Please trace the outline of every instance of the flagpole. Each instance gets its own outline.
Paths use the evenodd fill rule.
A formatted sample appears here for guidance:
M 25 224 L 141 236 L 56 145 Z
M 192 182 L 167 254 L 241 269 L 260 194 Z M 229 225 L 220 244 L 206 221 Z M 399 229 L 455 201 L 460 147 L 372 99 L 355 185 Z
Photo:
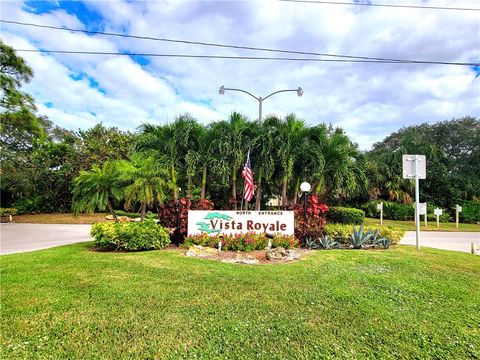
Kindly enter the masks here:
M 244 177 L 244 184 L 242 192 L 242 198 L 241 207 L 241 211 L 243 211 L 244 198 L 245 186 L 246 179 Z M 248 150 L 247 157 L 247 164 L 249 160 L 249 156 L 250 150 Z M 248 209 L 248 201 L 247 203 L 247 211 Z M 242 171 L 243 173 L 243 170 Z

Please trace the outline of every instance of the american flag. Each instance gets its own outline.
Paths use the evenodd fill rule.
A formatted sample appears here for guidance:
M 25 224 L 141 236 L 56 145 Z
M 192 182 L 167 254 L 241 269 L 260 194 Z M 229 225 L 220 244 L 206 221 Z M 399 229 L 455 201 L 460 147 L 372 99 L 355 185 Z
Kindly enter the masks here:
M 247 160 L 243 168 L 242 172 L 242 176 L 245 180 L 244 195 L 244 199 L 248 202 L 250 202 L 253 197 L 254 193 L 254 185 L 252 168 L 251 167 L 249 154 L 248 152 Z

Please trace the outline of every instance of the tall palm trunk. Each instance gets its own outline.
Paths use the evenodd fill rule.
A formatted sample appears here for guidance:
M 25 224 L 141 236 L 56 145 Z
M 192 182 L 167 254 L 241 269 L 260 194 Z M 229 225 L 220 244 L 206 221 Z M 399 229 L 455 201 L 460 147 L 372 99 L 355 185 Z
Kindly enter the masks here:
M 111 205 L 110 200 L 107 199 L 107 207 L 109 211 L 113 217 L 114 221 L 117 223 L 119 222 L 117 217 L 114 211 L 112 204 Z
M 146 203 L 142 203 L 141 206 L 141 219 L 142 221 L 145 220 L 146 208 Z
M 286 210 L 287 204 L 287 178 L 284 176 L 282 179 L 282 209 L 285 210 Z
M 298 201 L 298 192 L 300 184 L 300 178 L 297 177 L 295 181 L 295 185 L 293 194 L 292 203 L 294 205 L 296 205 Z
M 231 197 L 232 201 L 234 204 L 234 210 L 237 210 L 237 206 L 236 187 L 236 182 L 237 178 L 236 169 L 234 166 L 232 173 L 232 193 Z
M 201 192 L 201 201 L 203 202 L 205 200 L 206 192 L 207 170 L 207 166 L 203 166 L 202 171 L 202 175 Z
M 187 176 L 187 195 L 186 195 L 189 200 L 191 197 L 192 180 L 192 177 L 189 173 Z
M 255 210 L 260 210 L 261 200 L 261 185 L 263 173 L 263 167 L 260 167 L 259 169 L 259 173 L 256 186 L 257 186 L 256 191 Z
M 178 198 L 177 187 L 176 175 L 175 168 L 173 164 L 171 164 L 171 170 L 170 168 L 171 174 L 170 173 L 172 184 L 172 188 L 173 200 L 175 200 L 175 202 Z

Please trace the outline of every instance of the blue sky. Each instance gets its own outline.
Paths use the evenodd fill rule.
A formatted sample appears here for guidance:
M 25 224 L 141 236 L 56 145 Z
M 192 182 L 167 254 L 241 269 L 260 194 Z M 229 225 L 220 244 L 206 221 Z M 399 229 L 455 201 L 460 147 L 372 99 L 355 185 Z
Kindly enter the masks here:
M 326 63 L 163 58 L 95 55 L 51 54 L 43 53 L 20 53 L 34 70 L 35 78 L 26 88 L 36 99 L 40 112 L 59 125 L 70 129 L 87 128 L 99 122 L 124 129 L 134 129 L 143 122 L 162 123 L 172 121 L 177 115 L 188 112 L 203 123 L 227 118 L 232 111 L 238 111 L 255 120 L 258 115 L 258 104 L 246 94 L 227 91 L 223 97 L 218 94 L 218 88 L 223 85 L 247 90 L 260 97 L 280 89 L 303 87 L 305 96 L 298 97 L 293 93 L 278 94 L 264 102 L 264 114 L 284 115 L 293 112 L 310 124 L 325 122 L 340 126 L 364 149 L 401 127 L 424 122 L 430 123 L 468 115 L 480 117 L 480 68 L 432 65 Z M 1 3 L 1 19 L 88 30 L 228 44 L 365 56 L 428 60 L 473 62 L 480 60 L 480 12 L 465 12 L 287 3 L 275 1 L 95 1 L 91 2 L 71 1 L 5 1 Z M 236 56 L 275 56 L 275 54 L 77 33 L 1 24 L 2 40 L 17 49 L 68 50 L 145 53 L 210 54 Z M 475 7 L 476 1 L 421 1 L 423 5 Z M 403 4 L 419 4 L 412 0 L 397 0 Z

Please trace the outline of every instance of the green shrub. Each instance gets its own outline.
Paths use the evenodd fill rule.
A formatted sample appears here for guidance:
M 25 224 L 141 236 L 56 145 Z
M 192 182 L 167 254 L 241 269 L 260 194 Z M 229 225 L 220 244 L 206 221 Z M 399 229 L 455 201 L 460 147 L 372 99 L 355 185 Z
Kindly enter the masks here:
M 118 216 L 125 216 L 131 218 L 137 218 L 141 217 L 141 215 L 140 213 L 136 213 L 128 212 L 121 210 L 115 210 L 115 214 Z M 150 211 L 149 210 L 146 214 L 146 218 L 148 219 L 152 219 L 156 218 L 156 215 L 154 214 Z
M 414 205 L 407 205 L 399 203 L 387 201 L 383 201 L 383 218 L 391 220 L 401 220 L 405 221 L 414 219 Z M 360 206 L 362 210 L 364 210 L 367 217 L 374 218 L 379 218 L 379 212 L 376 207 L 381 201 L 376 200 L 372 200 L 367 203 Z
M 480 202 L 476 201 L 467 201 L 462 204 L 462 211 L 460 214 L 460 218 L 462 222 L 467 223 L 476 223 L 480 222 Z
M 362 224 L 364 220 L 365 216 L 365 211 L 359 209 L 342 207 L 330 207 L 327 214 L 327 221 L 332 223 L 349 224 Z
M 342 244 L 352 244 L 351 236 L 353 232 L 354 227 L 352 225 L 336 224 L 327 224 L 325 228 L 325 234 L 329 235 L 332 240 Z M 389 226 L 364 226 L 364 230 L 365 232 L 370 230 L 372 233 L 376 230 L 378 230 L 378 236 L 381 238 L 385 238 L 389 240 L 392 245 L 396 245 L 400 241 L 406 231 L 396 228 Z
M 123 223 L 97 223 L 92 226 L 91 234 L 95 241 L 95 245 L 100 248 L 116 250 L 123 250 L 132 251 L 161 249 L 170 243 L 169 231 L 158 225 L 152 220 L 147 220 L 143 222 Z
M 209 235 L 205 233 L 195 235 L 187 236 L 184 241 L 184 246 L 189 247 L 193 245 L 198 245 L 217 248 L 221 236 L 223 237 L 222 244 L 222 250 L 244 251 L 263 250 L 268 246 L 268 239 L 265 234 L 260 234 L 249 232 L 249 233 L 229 235 Z M 272 247 L 292 248 L 298 246 L 298 242 L 295 236 L 279 235 L 275 235 L 272 241 Z
M 4 216 L 15 215 L 17 213 L 17 209 L 15 208 L 0 208 L 0 216 Z

